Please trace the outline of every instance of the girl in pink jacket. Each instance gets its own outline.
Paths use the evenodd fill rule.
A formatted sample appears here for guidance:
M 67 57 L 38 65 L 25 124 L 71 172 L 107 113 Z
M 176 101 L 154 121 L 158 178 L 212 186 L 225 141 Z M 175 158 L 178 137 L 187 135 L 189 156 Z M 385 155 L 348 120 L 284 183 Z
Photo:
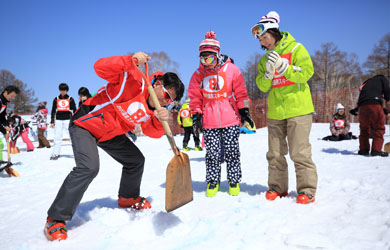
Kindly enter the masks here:
M 229 195 L 238 195 L 240 191 L 239 184 L 241 180 L 241 173 L 239 143 L 240 123 L 247 121 L 253 128 L 254 124 L 250 117 L 249 110 L 250 101 L 248 97 L 244 79 L 238 67 L 234 65 L 228 56 L 220 54 L 220 44 L 213 31 L 208 31 L 199 48 L 200 54 L 200 63 L 199 67 L 192 76 L 190 81 L 188 93 L 190 100 L 190 109 L 194 121 L 193 126 L 196 131 L 199 127 L 203 131 L 206 149 L 206 177 L 207 187 L 206 196 L 209 197 L 215 196 L 219 189 L 221 170 L 220 156 L 222 148 L 224 149 L 224 157 L 227 164 L 227 177 L 229 184 Z

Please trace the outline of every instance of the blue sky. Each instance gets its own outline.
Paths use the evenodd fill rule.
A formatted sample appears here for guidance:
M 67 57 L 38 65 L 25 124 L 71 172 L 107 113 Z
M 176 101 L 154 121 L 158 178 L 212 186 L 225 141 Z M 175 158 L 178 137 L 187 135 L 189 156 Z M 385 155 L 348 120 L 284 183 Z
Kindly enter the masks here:
M 165 1 L 96 0 L 92 1 L 81 0 L 77 1 L 72 0 L 62 1 L 0 0 L 0 25 L 1 29 L 0 46 L 0 69 L 9 70 L 35 92 L 35 96 L 50 103 L 58 93 L 58 84 L 65 81 L 70 87 L 69 94 L 77 99 L 77 89 L 83 85 L 94 92 L 107 83 L 95 75 L 93 67 L 94 62 L 102 57 L 127 54 L 129 52 L 141 51 L 154 52 L 165 51 L 171 59 L 179 63 L 178 71 L 183 82 L 187 85 L 199 62 L 198 55 L 198 46 L 207 31 L 214 30 L 221 45 L 221 52 L 232 57 L 240 68 L 244 67 L 251 55 L 262 51 L 258 42 L 251 36 L 250 29 L 262 16 L 275 9 L 280 15 L 280 28 L 291 33 L 297 41 L 302 43 L 311 54 L 320 49 L 321 43 L 334 42 L 341 51 L 357 54 L 360 62 L 364 62 L 376 43 L 390 30 L 390 1 L 386 0 L 292 1 L 229 0 Z

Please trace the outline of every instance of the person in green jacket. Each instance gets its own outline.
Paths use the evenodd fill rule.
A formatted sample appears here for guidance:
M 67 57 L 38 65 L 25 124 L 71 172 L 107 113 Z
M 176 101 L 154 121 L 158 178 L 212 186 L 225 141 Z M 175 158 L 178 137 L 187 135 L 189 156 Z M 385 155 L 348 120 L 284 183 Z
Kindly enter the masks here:
M 193 120 L 192 116 L 190 112 L 189 104 L 190 100 L 191 99 L 187 98 L 181 108 L 178 114 L 177 119 L 178 122 L 180 126 L 184 128 L 183 151 L 188 151 L 191 149 L 188 147 L 188 143 L 190 139 L 191 134 L 192 134 L 195 142 L 195 150 L 197 151 L 201 151 L 204 149 L 200 146 L 200 142 L 198 130 L 193 129 Z
M 279 197 L 288 196 L 288 166 L 285 156 L 288 152 L 295 166 L 297 187 L 297 203 L 305 204 L 314 202 L 318 180 L 316 167 L 311 158 L 311 145 L 309 141 L 309 137 L 312 124 L 312 114 L 314 110 L 310 89 L 307 82 L 312 76 L 314 72 L 313 65 L 309 54 L 303 45 L 297 42 L 290 33 L 279 30 L 279 16 L 277 12 L 272 11 L 261 18 L 259 22 L 252 27 L 252 34 L 260 41 L 261 47 L 267 51 L 258 64 L 258 74 L 256 78 L 256 82 L 259 89 L 264 92 L 269 92 L 268 99 L 267 125 L 268 129 L 268 144 L 269 148 L 266 156 L 269 164 L 268 168 L 269 172 L 268 183 L 269 189 L 266 193 L 266 200 L 273 200 Z

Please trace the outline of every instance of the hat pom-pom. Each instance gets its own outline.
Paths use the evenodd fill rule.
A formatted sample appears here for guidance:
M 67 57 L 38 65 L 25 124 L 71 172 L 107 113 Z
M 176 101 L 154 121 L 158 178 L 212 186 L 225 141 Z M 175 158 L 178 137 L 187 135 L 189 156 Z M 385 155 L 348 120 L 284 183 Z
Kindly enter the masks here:
M 212 39 L 216 40 L 216 35 L 214 31 L 208 31 L 205 36 L 206 39 Z

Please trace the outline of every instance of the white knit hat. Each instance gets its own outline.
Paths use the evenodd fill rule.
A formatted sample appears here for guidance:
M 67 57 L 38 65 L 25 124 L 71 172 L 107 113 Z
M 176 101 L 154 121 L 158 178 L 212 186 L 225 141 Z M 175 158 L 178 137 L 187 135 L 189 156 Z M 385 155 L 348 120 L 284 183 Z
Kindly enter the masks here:
M 338 103 L 336 109 L 337 112 L 339 109 L 345 109 L 343 105 L 340 103 Z

